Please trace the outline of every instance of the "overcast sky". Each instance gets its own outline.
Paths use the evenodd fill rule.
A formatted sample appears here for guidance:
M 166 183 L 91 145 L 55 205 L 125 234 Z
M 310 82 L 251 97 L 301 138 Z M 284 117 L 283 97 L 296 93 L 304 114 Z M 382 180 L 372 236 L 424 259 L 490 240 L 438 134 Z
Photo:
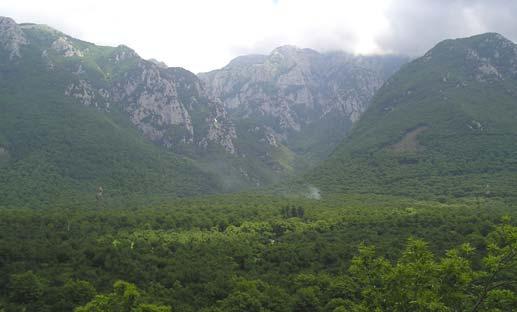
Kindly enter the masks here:
M 288 44 L 324 51 L 329 50 L 344 50 L 355 53 L 367 54 L 378 53 L 398 53 L 413 56 L 421 55 L 442 39 L 462 37 L 484 32 L 498 32 L 515 42 L 517 38 L 517 0 L 365 0 L 356 1 L 342 0 L 148 0 L 144 1 L 120 0 L 0 0 L 0 15 L 12 17 L 18 22 L 30 22 L 47 24 L 77 38 L 103 45 L 127 45 L 134 49 L 144 58 L 155 58 L 165 62 L 170 66 L 180 66 L 196 72 L 220 68 L 238 55 L 254 53 L 268 53 L 277 46 Z

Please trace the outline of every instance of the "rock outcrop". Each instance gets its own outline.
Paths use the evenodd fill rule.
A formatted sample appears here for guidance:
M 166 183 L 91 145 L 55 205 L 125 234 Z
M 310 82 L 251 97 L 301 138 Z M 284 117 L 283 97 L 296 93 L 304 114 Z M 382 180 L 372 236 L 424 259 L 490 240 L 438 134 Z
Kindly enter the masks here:
M 66 57 L 83 57 L 83 52 L 74 46 L 70 40 L 70 39 L 65 36 L 61 36 L 58 38 L 52 43 L 51 48 L 58 53 Z
M 392 73 L 396 71 L 408 58 L 397 56 L 354 56 L 343 52 L 321 53 L 308 49 L 302 49 L 291 46 L 283 46 L 276 49 L 269 55 L 253 55 L 238 57 L 222 69 L 199 74 L 211 96 L 220 98 L 233 118 L 269 119 L 267 126 L 275 130 L 277 139 L 285 139 L 290 132 L 299 132 L 311 124 L 316 123 L 331 115 L 340 115 L 343 121 L 356 121 L 365 109 L 376 91 Z
M 21 29 L 16 23 L 15 21 L 10 18 L 6 17 L 0 17 L 0 46 L 7 51 L 10 60 L 20 57 L 20 50 L 22 46 L 27 44 L 28 42 Z
M 78 41 L 48 27 L 31 24 L 21 28 L 10 19 L 4 19 L 0 25 L 4 25 L 0 34 L 3 45 L 10 48 L 11 57 L 20 57 L 19 45 L 27 44 L 23 31 L 42 32 L 49 39 L 47 44 L 31 47 L 40 50 L 41 60 L 49 72 L 57 73 L 68 78 L 63 87 L 63 94 L 86 106 L 90 106 L 109 112 L 114 106 L 128 114 L 128 118 L 143 134 L 146 138 L 171 149 L 177 149 L 182 145 L 194 145 L 200 148 L 205 148 L 210 144 L 218 145 L 231 154 L 237 152 L 233 141 L 236 137 L 235 130 L 227 115 L 223 104 L 218 100 L 209 98 L 198 77 L 189 71 L 178 68 L 167 68 L 164 64 L 144 60 L 134 51 L 126 46 L 122 45 L 115 48 L 101 47 Z
M 225 68 L 197 76 L 181 68 L 172 68 L 156 60 L 144 60 L 133 50 L 126 46 L 110 47 L 99 46 L 73 38 L 48 26 L 33 24 L 17 24 L 9 18 L 0 18 L 0 55 L 6 66 L 18 66 L 24 59 L 45 78 L 37 81 L 45 84 L 56 98 L 63 97 L 105 113 L 126 125 L 130 123 L 147 139 L 203 164 L 204 168 L 220 175 L 224 173 L 228 187 L 241 187 L 243 182 L 249 185 L 262 185 L 295 173 L 310 163 L 324 158 L 342 139 L 350 126 L 366 108 L 373 94 L 380 86 L 407 59 L 393 56 L 361 57 L 339 52 L 322 54 L 312 50 L 286 46 L 275 49 L 270 55 L 249 55 L 236 58 Z

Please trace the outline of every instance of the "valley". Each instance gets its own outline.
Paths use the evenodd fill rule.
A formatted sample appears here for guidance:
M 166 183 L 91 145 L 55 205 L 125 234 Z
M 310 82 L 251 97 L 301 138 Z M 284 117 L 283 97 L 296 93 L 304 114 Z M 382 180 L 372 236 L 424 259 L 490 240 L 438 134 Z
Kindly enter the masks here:
M 154 60 L 145 60 L 128 46 L 103 46 L 79 40 L 46 25 L 16 22 L 9 17 L 0 17 L 0 312 L 104 312 L 349 311 L 517 311 L 517 45 L 497 32 L 441 41 L 423 55 L 415 58 L 395 54 L 359 55 L 341 51 L 322 52 L 285 44 L 266 54 L 241 55 L 222 68 L 198 74 Z

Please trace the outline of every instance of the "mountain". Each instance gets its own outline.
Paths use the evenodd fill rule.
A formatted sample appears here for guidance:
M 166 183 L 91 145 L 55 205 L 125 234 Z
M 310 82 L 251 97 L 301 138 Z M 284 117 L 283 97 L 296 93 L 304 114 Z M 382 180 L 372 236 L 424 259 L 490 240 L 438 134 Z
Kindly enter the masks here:
M 68 75 L 65 95 L 86 106 L 93 106 L 102 111 L 109 111 L 112 105 L 116 105 L 128 114 L 132 124 L 142 131 L 145 137 L 164 146 L 175 149 L 178 145 L 192 143 L 205 146 L 210 142 L 220 145 L 231 154 L 235 150 L 232 142 L 234 129 L 227 121 L 224 110 L 220 102 L 209 99 L 201 87 L 199 79 L 192 73 L 181 68 L 168 68 L 155 62 L 143 60 L 132 50 L 126 46 L 110 47 L 100 47 L 74 39 L 59 32 L 39 25 L 26 24 L 19 26 L 31 39 L 33 49 L 42 54 L 40 59 L 46 63 L 48 75 L 55 75 L 62 70 Z
M 310 49 L 302 49 L 292 46 L 283 46 L 274 50 L 268 55 L 247 55 L 236 58 L 222 69 L 199 74 L 211 96 L 221 99 L 237 129 L 237 134 L 253 129 L 255 138 L 273 146 L 281 146 L 293 153 L 294 162 L 313 163 L 325 157 L 341 140 L 348 129 L 359 117 L 366 108 L 374 94 L 389 76 L 393 74 L 408 59 L 400 56 L 356 56 L 341 52 L 319 53 Z
M 115 47 L 100 46 L 71 37 L 48 26 L 28 23 L 18 24 L 10 18 L 0 17 L 0 95 L 2 112 L 0 130 L 0 191 L 5 203 L 34 198 L 37 203 L 81 193 L 91 194 L 101 185 L 112 194 L 136 193 L 186 195 L 210 192 L 233 191 L 271 184 L 293 176 L 327 156 L 366 107 L 376 90 L 407 59 L 397 56 L 354 56 L 339 52 L 321 54 L 315 51 L 287 46 L 277 48 L 269 56 L 253 55 L 239 57 L 222 69 L 197 76 L 183 68 L 172 68 L 156 60 L 145 60 L 129 47 L 122 45 Z
M 149 194 L 186 195 L 220 191 L 220 181 L 193 161 L 178 155 L 185 149 L 220 149 L 229 154 L 234 153 L 235 130 L 227 118 L 221 102 L 209 99 L 202 89 L 200 80 L 192 73 L 180 68 L 165 68 L 144 60 L 128 47 L 103 47 L 75 39 L 44 25 L 16 24 L 12 19 L 1 17 L 0 22 L 0 145 L 0 205 L 16 202 L 28 202 L 39 203 L 58 200 L 71 194 L 91 194 L 93 199 L 97 186 L 103 186 L 106 195 L 143 193 Z
M 327 193 L 339 192 L 382 193 L 421 196 L 455 197 L 462 196 L 516 196 L 517 186 L 517 45 L 498 34 L 488 33 L 467 38 L 442 41 L 423 56 L 402 67 L 378 92 L 369 108 L 355 125 L 349 135 L 338 147 L 326 161 L 306 176 L 306 182 L 323 189 Z

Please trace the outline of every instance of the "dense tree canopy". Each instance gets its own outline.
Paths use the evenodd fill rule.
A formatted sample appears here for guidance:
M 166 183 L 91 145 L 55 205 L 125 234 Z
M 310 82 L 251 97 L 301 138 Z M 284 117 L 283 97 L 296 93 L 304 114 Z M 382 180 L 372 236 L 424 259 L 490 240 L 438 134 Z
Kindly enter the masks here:
M 103 207 L 75 207 L 40 210 L 20 209 L 0 209 L 0 311 L 77 311 L 160 311 L 437 311 L 511 311 L 517 309 L 517 229 L 514 222 L 516 214 L 512 201 L 494 198 L 470 199 L 444 203 L 385 196 L 343 196 L 321 200 L 293 199 L 242 194 L 171 200 L 149 200 L 129 205 L 107 201 Z

